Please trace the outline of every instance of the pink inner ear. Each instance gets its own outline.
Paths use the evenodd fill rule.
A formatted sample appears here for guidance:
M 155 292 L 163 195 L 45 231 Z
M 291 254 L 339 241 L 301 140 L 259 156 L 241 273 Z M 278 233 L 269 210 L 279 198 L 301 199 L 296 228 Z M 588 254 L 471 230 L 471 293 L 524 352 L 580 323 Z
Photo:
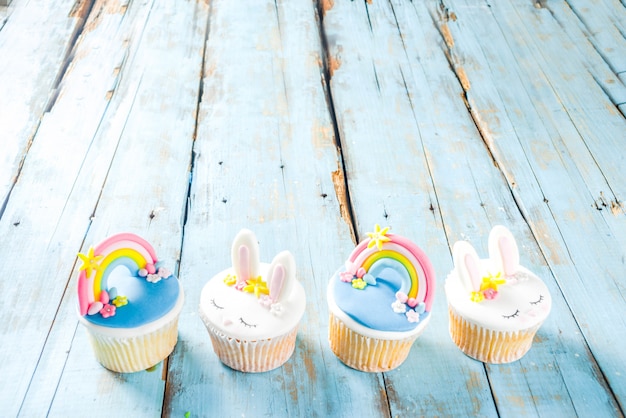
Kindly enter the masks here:
M 244 245 L 239 247 L 239 261 L 240 277 L 236 278 L 238 282 L 243 282 L 247 281 L 250 277 L 250 256 L 248 247 Z
M 285 277 L 285 269 L 281 264 L 277 264 L 274 269 L 270 284 L 269 293 L 270 298 L 275 302 L 277 301 L 280 295 L 283 285 Z
M 502 261 L 502 265 L 504 272 L 505 276 L 509 276 L 514 275 L 517 271 L 517 265 L 516 261 L 517 255 L 516 253 L 517 251 L 511 240 L 504 236 L 498 240 L 498 243 Z
M 481 280 L 478 266 L 474 257 L 473 258 L 470 254 L 466 254 L 464 258 L 464 262 L 469 275 L 471 280 L 474 291 L 478 291 L 480 288 Z

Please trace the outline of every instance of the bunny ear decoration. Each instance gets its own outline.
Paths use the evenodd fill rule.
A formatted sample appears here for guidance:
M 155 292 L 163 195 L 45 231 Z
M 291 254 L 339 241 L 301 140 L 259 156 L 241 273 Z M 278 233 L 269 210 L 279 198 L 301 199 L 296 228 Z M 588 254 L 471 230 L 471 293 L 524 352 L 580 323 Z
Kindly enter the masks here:
M 288 251 L 283 251 L 275 256 L 269 268 L 267 275 L 267 279 L 269 290 L 269 296 L 272 302 L 278 302 L 281 297 L 289 295 L 295 278 L 296 265 L 295 260 L 291 253 Z
M 248 279 L 257 277 L 259 274 L 260 259 L 258 242 L 254 233 L 246 229 L 242 229 L 234 239 L 231 250 L 232 265 L 237 278 L 237 283 L 245 283 Z
M 519 270 L 519 251 L 515 239 L 511 233 L 506 227 L 499 225 L 493 227 L 490 233 L 488 242 L 490 259 L 492 259 L 504 274 L 507 278 L 513 275 Z
M 455 267 L 463 284 L 469 292 L 476 292 L 480 290 L 481 282 L 482 281 L 480 271 L 480 261 L 476 251 L 471 244 L 465 241 L 457 241 L 453 247 L 453 259 Z

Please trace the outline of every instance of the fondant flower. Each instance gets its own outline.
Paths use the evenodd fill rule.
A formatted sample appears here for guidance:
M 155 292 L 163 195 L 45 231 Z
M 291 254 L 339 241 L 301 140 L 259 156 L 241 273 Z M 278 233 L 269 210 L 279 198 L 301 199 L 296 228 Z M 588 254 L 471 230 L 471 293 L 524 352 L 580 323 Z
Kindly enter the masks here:
M 146 280 L 151 283 L 157 283 L 163 278 L 156 274 L 149 274 L 146 276 Z
M 275 316 L 281 316 L 283 312 L 283 306 L 279 303 L 278 302 L 276 303 L 271 304 L 270 309 L 270 313 L 274 315 Z
M 86 276 L 88 278 L 91 276 L 93 271 L 97 271 L 100 267 L 100 261 L 105 257 L 101 255 L 95 256 L 94 253 L 94 248 L 90 247 L 87 255 L 78 252 L 78 256 L 83 262 L 79 270 L 80 271 L 85 270 Z
M 487 289 L 482 292 L 484 296 L 485 299 L 490 300 L 494 299 L 497 295 L 499 293 L 495 290 L 491 288 L 490 288 L 488 289 Z
M 237 279 L 235 275 L 228 274 L 223 280 L 226 285 L 231 286 L 237 283 Z
M 269 290 L 267 286 L 267 283 L 263 281 L 261 275 L 256 278 L 252 278 L 247 280 L 245 286 L 241 289 L 245 292 L 252 293 L 253 292 L 258 299 L 262 294 L 269 295 Z
M 116 312 L 116 307 L 113 305 L 107 304 L 103 306 L 104 307 L 100 310 L 100 314 L 101 314 L 103 318 L 108 318 L 114 316 Z
M 407 309 L 406 304 L 400 301 L 401 300 L 395 300 L 391 305 L 392 308 L 395 313 L 405 313 Z
M 247 284 L 245 280 L 241 280 L 241 281 L 238 280 L 235 285 L 235 289 L 239 291 L 243 291 L 244 288 Z
M 367 286 L 367 283 L 362 279 L 359 278 L 352 280 L 352 287 L 357 289 L 362 290 Z
M 397 300 L 403 303 L 405 303 L 407 302 L 408 298 L 407 294 L 401 291 L 398 291 L 395 295 Z
M 474 302 L 478 303 L 483 301 L 484 300 L 484 296 L 482 292 L 478 292 L 474 291 L 473 293 L 472 291 L 470 298 L 472 302 Z
M 482 282 L 480 286 L 481 291 L 488 289 L 492 289 L 496 291 L 498 290 L 498 286 L 506 283 L 505 279 L 501 278 L 501 274 L 499 271 L 494 277 L 491 273 L 487 276 L 482 278 Z
M 382 246 L 384 242 L 389 242 L 391 239 L 386 236 L 386 235 L 390 227 L 386 227 L 382 229 L 380 227 L 377 223 L 375 226 L 375 231 L 367 233 L 371 240 L 368 244 L 368 248 L 372 248 L 375 244 L 378 250 L 382 250 Z
M 268 295 L 262 294 L 258 300 L 259 304 L 266 308 L 270 308 L 273 302 L 273 301 Z
M 113 299 L 112 302 L 115 307 L 119 307 L 124 306 L 128 304 L 127 298 L 128 297 L 119 295 Z
M 344 282 L 349 283 L 353 280 L 355 276 L 351 273 L 347 271 L 340 273 L 340 280 Z
M 161 278 L 166 279 L 173 275 L 172 274 L 170 270 L 165 267 L 159 267 L 157 273 Z
M 407 320 L 412 323 L 416 323 L 420 321 L 419 313 L 413 310 L 408 310 L 406 313 Z

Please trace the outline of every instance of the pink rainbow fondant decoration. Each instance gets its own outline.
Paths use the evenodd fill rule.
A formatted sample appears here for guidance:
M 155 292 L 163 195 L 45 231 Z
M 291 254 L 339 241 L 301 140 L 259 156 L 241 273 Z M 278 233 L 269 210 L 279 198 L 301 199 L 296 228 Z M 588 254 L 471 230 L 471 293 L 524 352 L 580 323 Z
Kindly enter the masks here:
M 78 280 L 78 293 L 80 314 L 84 316 L 88 313 L 89 307 L 93 302 L 108 298 L 107 280 L 112 271 L 120 265 L 126 266 L 133 275 L 137 275 L 141 269 L 145 269 L 148 273 L 156 273 L 155 265 L 158 261 L 153 247 L 141 237 L 130 233 L 121 233 L 110 237 L 95 247 L 90 249 L 88 255 L 78 254 L 83 261 Z
M 376 233 L 367 235 L 373 236 L 379 232 L 382 233 L 375 237 L 366 239 L 357 245 L 346 263 L 347 271 L 357 271 L 363 267 L 366 274 L 376 277 L 376 273 L 387 267 L 389 262 L 394 263 L 400 263 L 406 271 L 404 282 L 400 291 L 406 294 L 409 299 L 415 299 L 415 304 L 425 302 L 425 310 L 430 311 L 434 300 L 435 288 L 435 276 L 433 267 L 423 251 L 415 244 L 408 239 L 397 235 L 386 233 L 387 227 L 381 232 L 377 224 Z

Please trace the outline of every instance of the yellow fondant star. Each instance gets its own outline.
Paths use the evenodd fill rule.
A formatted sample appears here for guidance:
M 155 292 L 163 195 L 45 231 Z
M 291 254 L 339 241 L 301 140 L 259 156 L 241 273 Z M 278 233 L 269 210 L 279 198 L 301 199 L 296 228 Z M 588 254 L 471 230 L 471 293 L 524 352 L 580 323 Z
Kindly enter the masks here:
M 499 271 L 494 277 L 491 273 L 487 276 L 482 278 L 482 282 L 480 288 L 481 291 L 488 289 L 492 289 L 498 292 L 498 286 L 506 283 L 506 280 L 501 278 L 501 274 Z
M 376 245 L 378 250 L 382 250 L 383 243 L 391 241 L 390 238 L 386 237 L 389 227 L 386 227 L 381 230 L 380 226 L 377 223 L 375 226 L 375 231 L 367 233 L 371 240 L 368 244 L 368 249 Z
M 261 275 L 256 278 L 251 278 L 246 281 L 247 286 L 244 286 L 242 290 L 245 292 L 254 293 L 258 299 L 262 294 L 269 295 L 269 290 L 267 286 L 267 283 L 263 281 Z
M 90 277 L 93 270 L 97 271 L 100 267 L 99 263 L 103 257 L 102 255 L 94 256 L 94 248 L 90 247 L 87 255 L 78 252 L 78 256 L 83 262 L 83 263 L 79 271 L 85 270 L 86 274 L 86 277 Z

